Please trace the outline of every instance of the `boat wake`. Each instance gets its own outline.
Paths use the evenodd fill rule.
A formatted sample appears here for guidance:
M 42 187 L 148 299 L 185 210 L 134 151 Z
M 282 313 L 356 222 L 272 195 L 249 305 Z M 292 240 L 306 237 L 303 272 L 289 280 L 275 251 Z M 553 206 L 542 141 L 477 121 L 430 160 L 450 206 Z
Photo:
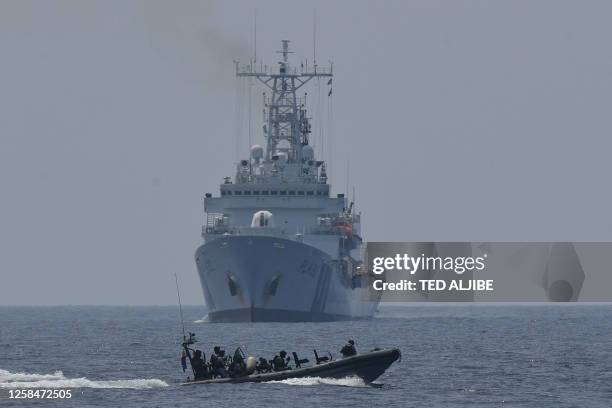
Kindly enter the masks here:
M 311 377 L 305 377 L 301 378 L 292 378 L 279 381 L 270 381 L 270 383 L 304 386 L 327 385 L 341 386 L 348 387 L 367 387 L 371 386 L 364 382 L 361 378 L 355 377 L 349 377 L 338 379 L 329 378 Z
M 206 323 L 210 323 L 210 319 L 208 314 L 207 314 L 200 319 L 198 319 L 196 320 L 192 322 L 196 324 Z
M 141 379 L 119 380 L 91 380 L 84 377 L 80 378 L 69 378 L 65 377 L 62 371 L 57 371 L 52 374 L 46 374 L 14 373 L 6 370 L 0 369 L 0 388 L 86 388 L 115 389 L 147 389 L 163 387 L 168 387 L 167 383 L 158 379 Z

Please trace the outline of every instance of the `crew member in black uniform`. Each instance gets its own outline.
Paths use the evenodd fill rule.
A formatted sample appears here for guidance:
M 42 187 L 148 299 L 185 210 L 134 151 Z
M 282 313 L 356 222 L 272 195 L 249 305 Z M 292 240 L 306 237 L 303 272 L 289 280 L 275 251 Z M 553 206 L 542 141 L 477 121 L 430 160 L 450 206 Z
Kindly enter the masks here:
M 357 353 L 355 346 L 355 342 L 352 340 L 348 340 L 347 344 L 342 347 L 341 351 L 340 351 L 343 357 L 348 357 L 356 355 Z
M 246 372 L 246 364 L 243 355 L 242 350 L 238 347 L 235 351 L 230 368 L 230 377 L 238 377 L 242 375 Z
M 213 371 L 213 375 L 223 378 L 227 378 L 228 374 L 225 368 L 224 353 L 222 349 L 218 346 L 215 346 L 213 352 L 210 359 L 210 363 Z
M 202 379 L 207 377 L 206 366 L 202 354 L 201 350 L 195 350 L 193 358 L 191 359 L 191 363 L 194 373 L 194 375 L 196 380 Z
M 260 357 L 256 367 L 258 373 L 266 373 L 271 371 L 273 367 L 269 364 L 267 359 L 262 357 Z
M 275 371 L 281 371 L 285 370 L 290 369 L 287 364 L 290 358 L 286 357 L 287 353 L 283 350 L 281 351 L 280 351 L 279 355 L 275 355 L 272 361 L 272 364 Z

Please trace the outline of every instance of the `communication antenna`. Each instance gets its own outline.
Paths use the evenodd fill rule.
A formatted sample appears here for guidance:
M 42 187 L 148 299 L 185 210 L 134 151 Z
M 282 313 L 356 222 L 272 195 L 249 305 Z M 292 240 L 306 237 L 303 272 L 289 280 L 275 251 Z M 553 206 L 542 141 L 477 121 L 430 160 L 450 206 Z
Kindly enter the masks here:
M 321 148 L 321 157 L 324 161 L 326 157 L 325 155 L 326 151 L 325 146 L 324 129 L 322 115 L 322 110 L 321 106 L 322 104 L 320 80 L 318 77 L 316 86 L 317 92 L 317 103 L 316 107 L 317 115 L 317 119 L 319 130 L 319 137 Z
M 251 78 L 249 78 L 248 83 L 248 138 L 248 144 L 249 142 L 248 148 L 251 149 L 249 148 L 253 145 L 252 136 L 252 94 L 253 82 Z
M 257 9 L 254 9 L 254 28 L 253 26 L 254 32 L 254 57 L 255 67 L 257 64 L 256 65 L 257 59 Z
M 316 59 L 316 40 L 317 22 L 317 18 L 316 7 L 313 11 L 313 58 L 314 72 L 316 73 L 317 66 Z
M 350 172 L 350 160 L 347 156 L 346 171 L 346 187 L 345 191 L 347 199 L 349 196 L 349 190 Z
M 177 293 L 178 298 L 180 315 L 182 328 L 183 337 L 186 338 L 186 335 L 184 321 L 182 308 L 182 304 L 180 294 L 178 279 L 176 272 L 175 275 L 174 273 L 175 278 Z
M 327 127 L 326 132 L 326 136 L 327 152 L 329 158 L 333 157 L 333 110 L 333 99 L 331 83 L 331 77 L 328 82 L 329 88 L 327 95 L 327 121 L 326 123 Z M 330 173 L 333 173 L 332 168 L 330 165 Z M 333 67 L 330 61 L 330 68 Z
M 246 84 L 242 82 L 236 82 L 235 93 L 235 124 L 234 128 L 235 134 L 235 158 L 238 162 L 242 157 L 241 151 L 245 142 L 243 137 L 244 131 L 244 110 L 245 88 Z M 235 65 L 239 62 L 234 61 Z

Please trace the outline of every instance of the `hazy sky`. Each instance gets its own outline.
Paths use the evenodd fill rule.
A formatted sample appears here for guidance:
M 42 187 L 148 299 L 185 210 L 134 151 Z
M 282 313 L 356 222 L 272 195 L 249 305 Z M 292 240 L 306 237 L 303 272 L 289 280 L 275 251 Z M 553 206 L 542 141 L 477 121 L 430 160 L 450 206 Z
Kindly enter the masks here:
M 296 59 L 312 56 L 313 9 L 317 9 L 318 60 L 334 60 L 332 163 L 335 191 L 344 191 L 346 160 L 350 156 L 350 184 L 357 188 L 357 206 L 363 213 L 365 238 L 370 241 L 478 240 L 555 241 L 612 240 L 612 159 L 612 51 L 610 47 L 612 3 L 605 1 L 267 1 L 263 2 L 157 1 L 1 1 L 0 11 L 0 304 L 175 304 L 174 273 L 179 274 L 185 303 L 201 304 L 203 300 L 193 259 L 199 240 L 203 192 L 217 192 L 223 176 L 233 174 L 236 157 L 236 90 L 232 59 L 248 60 L 253 52 L 253 13 L 258 10 L 258 56 L 275 65 L 280 39 L 291 39 Z M 255 112 L 253 129 L 260 129 L 261 113 Z M 240 149 L 247 151 L 244 133 Z

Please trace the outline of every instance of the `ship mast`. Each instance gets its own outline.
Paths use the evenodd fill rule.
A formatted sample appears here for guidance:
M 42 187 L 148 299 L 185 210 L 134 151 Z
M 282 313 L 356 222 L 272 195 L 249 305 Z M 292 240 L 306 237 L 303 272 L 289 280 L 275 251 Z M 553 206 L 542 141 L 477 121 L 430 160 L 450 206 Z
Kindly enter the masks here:
M 264 104 L 267 123 L 264 127 L 264 136 L 267 142 L 265 157 L 266 161 L 272 160 L 280 154 L 285 154 L 289 163 L 302 163 L 302 148 L 309 144 L 310 123 L 306 113 L 306 93 L 302 98 L 296 95 L 297 91 L 313 78 L 328 77 L 333 77 L 332 66 L 323 68 L 315 64 L 310 72 L 308 65 L 301 64 L 300 70 L 290 66 L 288 58 L 289 54 L 289 40 L 282 40 L 282 50 L 278 51 L 282 56 L 282 60 L 278 62 L 279 67 L 277 71 L 267 66 L 260 66 L 259 71 L 252 61 L 249 65 L 242 66 L 236 61 L 236 77 L 255 77 L 271 91 L 271 95 L 268 99 L 264 92 Z

